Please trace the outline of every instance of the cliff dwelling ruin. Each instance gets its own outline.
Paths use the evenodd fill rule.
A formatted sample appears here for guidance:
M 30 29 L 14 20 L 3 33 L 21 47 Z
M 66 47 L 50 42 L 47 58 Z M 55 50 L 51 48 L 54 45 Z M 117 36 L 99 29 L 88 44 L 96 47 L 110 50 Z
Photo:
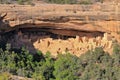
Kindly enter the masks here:
M 48 52 L 48 51 L 52 53 L 52 55 L 56 57 L 59 53 L 60 53 L 64 54 L 66 51 L 76 55 L 76 56 L 80 56 L 80 54 L 84 53 L 88 50 L 91 50 L 95 48 L 96 47 L 103 47 L 106 51 L 108 50 L 110 51 L 112 47 L 112 42 L 108 34 L 108 33 L 93 31 L 82 31 L 62 29 L 58 29 L 42 28 L 22 28 L 8 32 L 4 34 L 5 39 L 3 39 L 5 42 L 10 43 L 12 48 L 14 49 L 15 48 L 19 49 L 23 47 L 26 47 L 31 53 L 35 53 L 36 50 L 39 50 L 43 52 L 44 53 Z
M 71 53 L 77 56 L 79 56 L 89 50 L 91 50 L 95 48 L 96 47 L 102 47 L 106 51 L 112 52 L 112 47 L 114 40 L 115 39 L 118 43 L 120 39 L 120 34 L 119 36 L 117 32 L 119 32 L 120 30 L 119 26 L 120 22 L 118 18 L 116 18 L 116 13 L 112 12 L 114 9 L 114 5 L 96 5 L 86 6 L 74 5 L 74 7 L 69 5 L 66 5 L 66 7 L 59 5 L 54 5 L 54 7 L 50 5 L 50 9 L 48 5 L 47 8 L 43 8 L 47 6 L 16 6 L 10 5 L 9 7 L 5 5 L 4 6 L 4 10 L 2 6 L 1 9 L 0 13 L 6 13 L 3 20 L 1 17 L 1 22 L 0 28 L 1 26 L 0 34 L 1 39 L 0 37 L 1 42 L 0 45 L 1 47 L 4 42 L 9 43 L 10 43 L 12 48 L 16 48 L 18 49 L 22 47 L 26 47 L 32 53 L 33 53 L 37 50 L 41 50 L 44 54 L 49 51 L 52 55 L 56 57 L 59 53 L 63 54 L 67 52 Z M 84 7 L 88 7 L 90 9 L 82 11 L 87 8 Z M 73 13 L 75 9 L 76 13 Z M 110 7 L 112 8 L 108 8 L 108 6 Z M 17 10 L 19 7 L 19 11 Z M 58 9 L 54 8 L 57 7 Z M 40 11 L 37 10 L 40 9 Z M 105 6 L 107 7 L 102 7 Z

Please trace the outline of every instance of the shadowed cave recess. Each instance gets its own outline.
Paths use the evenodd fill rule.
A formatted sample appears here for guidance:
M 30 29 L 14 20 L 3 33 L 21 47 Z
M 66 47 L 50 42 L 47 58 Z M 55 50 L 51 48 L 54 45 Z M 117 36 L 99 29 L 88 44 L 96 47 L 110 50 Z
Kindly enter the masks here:
M 2 34 L 1 38 L 2 38 L 1 44 L 2 48 L 4 44 L 9 43 L 10 43 L 12 48 L 15 49 L 19 49 L 23 47 L 26 47 L 31 53 L 35 53 L 37 49 L 38 50 L 39 50 L 43 52 L 43 53 L 47 53 L 45 52 L 49 51 L 54 54 L 53 55 L 53 56 L 57 56 L 58 55 L 56 54 L 63 53 L 66 51 L 69 51 L 74 54 L 77 55 L 74 53 L 80 54 L 78 53 L 82 48 L 81 48 L 78 46 L 74 44 L 77 43 L 84 43 L 80 45 L 81 46 L 86 42 L 84 41 L 89 42 L 89 39 L 93 39 L 93 42 L 95 38 L 101 38 L 101 40 L 104 35 L 104 32 L 90 31 L 85 31 L 66 29 L 58 29 L 46 28 L 40 27 L 42 28 L 33 28 L 35 27 L 31 28 L 27 27 L 28 28 L 21 28 L 15 29 L 11 31 L 7 32 L 3 34 Z M 75 47 L 76 47 L 80 48 L 76 50 Z M 86 46 L 86 48 L 88 48 L 91 46 Z M 82 49 L 84 50 L 85 53 L 86 49 Z M 76 41 L 78 38 L 78 42 Z M 75 51 L 79 51 L 77 52 Z M 56 55 L 54 55 L 55 53 Z

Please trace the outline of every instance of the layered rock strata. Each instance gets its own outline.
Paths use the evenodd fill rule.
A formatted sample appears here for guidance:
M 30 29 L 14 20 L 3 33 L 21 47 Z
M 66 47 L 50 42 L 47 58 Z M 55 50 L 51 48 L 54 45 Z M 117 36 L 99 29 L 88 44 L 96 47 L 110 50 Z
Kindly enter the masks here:
M 50 51 L 51 52 L 53 56 L 57 56 L 59 53 L 63 53 L 63 55 L 65 51 L 67 51 L 78 56 L 80 56 L 80 55 L 88 50 L 93 49 L 96 47 L 103 47 L 105 51 L 107 51 L 111 52 L 112 48 L 112 43 L 114 39 L 118 42 L 120 42 L 120 17 L 120 4 L 118 3 L 106 4 L 108 3 L 103 3 L 103 4 L 83 5 L 66 5 L 46 4 L 42 4 L 33 6 L 27 5 L 0 5 L 0 15 L 1 13 L 0 22 L 0 40 L 5 41 L 9 43 L 11 43 L 13 48 L 19 48 L 23 46 L 25 46 L 32 52 L 37 51 L 35 50 L 40 50 L 44 53 L 48 51 Z M 9 34 L 9 37 L 4 37 Z M 43 33 L 46 32 L 48 33 Z

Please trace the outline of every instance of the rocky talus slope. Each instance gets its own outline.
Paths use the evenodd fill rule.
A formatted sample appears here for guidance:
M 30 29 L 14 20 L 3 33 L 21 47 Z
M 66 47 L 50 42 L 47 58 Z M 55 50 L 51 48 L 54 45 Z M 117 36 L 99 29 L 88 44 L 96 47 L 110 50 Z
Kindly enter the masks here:
M 65 53 L 63 52 L 67 51 L 74 54 L 78 56 L 88 50 L 92 49 L 96 47 L 103 47 L 105 51 L 107 51 L 111 52 L 112 50 L 112 45 L 114 41 L 120 42 L 120 4 L 111 4 L 103 3 L 103 4 L 83 5 L 66 5 L 46 4 L 42 4 L 33 6 L 27 5 L 0 5 L 0 12 L 1 16 L 0 21 L 0 35 L 1 41 L 5 41 L 9 43 L 11 43 L 13 48 L 19 48 L 23 46 L 26 46 L 30 51 L 39 50 L 40 50 L 45 53 L 45 52 L 49 51 L 51 52 L 53 56 L 55 56 L 60 53 Z

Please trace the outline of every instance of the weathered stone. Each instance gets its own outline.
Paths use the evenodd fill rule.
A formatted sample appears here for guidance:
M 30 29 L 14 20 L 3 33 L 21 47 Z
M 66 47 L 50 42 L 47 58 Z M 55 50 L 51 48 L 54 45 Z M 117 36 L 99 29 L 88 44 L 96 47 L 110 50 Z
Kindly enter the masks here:
M 60 53 L 64 54 L 66 51 L 70 52 L 75 55 L 79 56 L 87 51 L 95 48 L 96 47 L 103 47 L 105 51 L 111 51 L 112 49 L 112 43 L 113 43 L 111 38 L 114 37 L 119 43 L 120 41 L 120 37 L 119 33 L 120 29 L 119 27 L 120 21 L 120 15 L 119 6 L 107 4 L 103 4 L 83 5 L 54 5 L 47 4 L 43 5 L 35 6 L 21 5 L 17 5 L 14 7 L 10 7 L 14 5 L 0 5 L 0 12 L 2 15 L 0 17 L 0 35 L 6 33 L 11 33 L 11 31 L 22 31 L 17 34 L 12 33 L 14 34 L 11 35 L 15 35 L 13 39 L 7 40 L 13 45 L 11 46 L 21 47 L 24 45 L 28 48 L 32 50 L 31 47 L 41 51 L 45 54 L 49 50 L 55 58 L 59 53 Z M 115 8 L 119 8 L 117 12 Z M 4 13 L 6 13 L 7 14 L 2 14 Z M 77 8 L 74 7 L 78 6 L 77 7 Z M 19 37 L 22 36 L 21 38 Z
M 37 44 L 33 46 L 37 47 L 38 44 L 39 44 L 38 49 L 39 49 L 44 52 L 50 51 L 54 57 L 56 56 L 58 56 L 56 55 L 60 53 L 65 54 L 66 50 L 67 51 L 77 56 L 79 56 L 84 53 L 88 50 L 91 50 L 95 48 L 96 47 L 102 47 L 106 50 L 104 51 L 111 49 L 112 49 L 112 41 L 106 40 L 103 39 L 102 41 L 101 37 L 93 38 L 89 38 L 88 40 L 84 40 L 87 38 L 83 37 L 84 42 L 83 40 L 83 42 L 76 41 L 76 37 L 75 39 L 69 38 L 69 40 L 64 40 L 58 39 L 60 40 L 54 40 L 50 38 L 48 38 L 40 41 L 42 41 L 41 43 L 35 43 Z M 47 46 L 45 47 L 47 41 L 49 41 L 49 46 Z M 77 39 L 78 41 L 79 36 Z M 106 35 L 105 37 L 107 37 Z

